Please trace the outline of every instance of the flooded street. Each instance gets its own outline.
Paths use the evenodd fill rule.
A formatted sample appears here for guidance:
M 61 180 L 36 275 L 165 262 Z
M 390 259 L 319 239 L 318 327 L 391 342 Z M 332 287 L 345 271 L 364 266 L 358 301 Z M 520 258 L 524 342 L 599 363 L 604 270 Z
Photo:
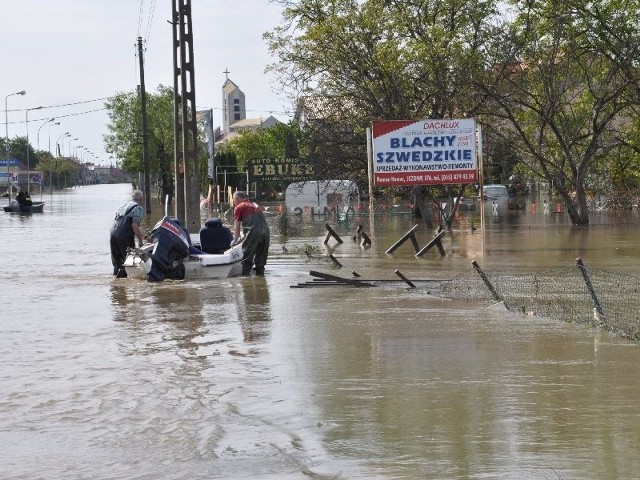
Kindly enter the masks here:
M 324 218 L 310 226 L 292 217 L 287 238 L 277 236 L 274 216 L 272 246 L 265 277 L 155 284 L 111 277 L 108 232 L 115 210 L 128 199 L 130 185 L 99 185 L 44 195 L 45 213 L 28 216 L 0 213 L 0 235 L 5 246 L 0 331 L 0 444 L 0 478 L 5 480 L 68 479 L 444 479 L 461 478 L 548 479 L 637 478 L 640 467 L 640 345 L 583 325 L 511 313 L 485 303 L 439 299 L 397 281 L 396 268 L 411 279 L 448 279 L 468 269 L 474 258 L 489 271 L 532 271 L 573 264 L 579 256 L 589 265 L 637 276 L 640 271 L 640 247 L 637 211 L 620 218 L 594 214 L 590 228 L 570 228 L 564 214 L 513 211 L 487 212 L 483 234 L 477 213 L 464 213 L 444 241 L 446 257 L 431 251 L 417 259 L 409 241 L 390 256 L 385 251 L 416 223 L 407 214 L 377 218 L 372 249 L 363 249 L 349 239 L 355 224 L 335 226 L 345 243 L 328 242 L 343 268 L 338 270 L 326 259 Z M 385 279 L 377 288 L 326 287 L 290 288 L 311 280 L 310 269 L 350 278 L 354 270 L 364 279 Z M 144 227 L 148 230 L 162 213 L 156 205 Z M 420 227 L 417 236 L 422 246 L 434 235 Z

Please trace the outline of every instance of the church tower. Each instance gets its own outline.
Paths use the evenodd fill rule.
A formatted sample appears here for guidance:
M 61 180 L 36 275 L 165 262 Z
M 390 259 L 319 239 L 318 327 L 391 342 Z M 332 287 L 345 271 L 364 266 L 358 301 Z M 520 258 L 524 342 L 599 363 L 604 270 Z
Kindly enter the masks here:
M 229 127 L 235 122 L 246 119 L 246 114 L 245 95 L 233 81 L 228 78 L 228 71 L 225 71 L 226 79 L 222 87 L 223 125 L 223 135 L 229 135 Z

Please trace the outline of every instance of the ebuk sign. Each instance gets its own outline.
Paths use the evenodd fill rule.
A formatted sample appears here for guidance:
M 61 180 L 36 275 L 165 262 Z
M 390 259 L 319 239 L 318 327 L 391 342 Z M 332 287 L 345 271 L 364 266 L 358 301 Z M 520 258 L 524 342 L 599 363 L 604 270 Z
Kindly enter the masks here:
M 372 122 L 373 165 L 374 181 L 376 186 L 397 186 L 476 183 L 477 179 L 476 129 L 474 119 L 453 119 L 449 120 L 423 120 L 419 121 L 403 120 Z

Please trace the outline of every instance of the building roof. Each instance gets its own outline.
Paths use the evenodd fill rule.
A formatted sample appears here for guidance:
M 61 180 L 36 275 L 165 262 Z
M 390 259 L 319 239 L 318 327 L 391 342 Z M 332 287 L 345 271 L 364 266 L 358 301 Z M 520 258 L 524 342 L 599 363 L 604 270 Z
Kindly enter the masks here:
M 222 87 L 223 91 L 226 93 L 228 93 L 235 90 L 240 90 L 237 84 L 236 84 L 231 80 L 227 78 L 224 83 Z
M 230 130 L 228 134 L 216 137 L 215 144 L 220 144 L 228 141 L 240 134 L 243 130 L 258 130 L 268 128 L 281 122 L 273 116 L 270 116 L 265 118 L 253 118 L 241 120 L 234 123 L 229 126 Z
M 230 128 L 235 130 L 242 129 L 254 129 L 265 128 L 281 122 L 274 117 L 270 116 L 265 118 L 261 117 L 257 118 L 249 118 L 237 121 L 231 124 Z

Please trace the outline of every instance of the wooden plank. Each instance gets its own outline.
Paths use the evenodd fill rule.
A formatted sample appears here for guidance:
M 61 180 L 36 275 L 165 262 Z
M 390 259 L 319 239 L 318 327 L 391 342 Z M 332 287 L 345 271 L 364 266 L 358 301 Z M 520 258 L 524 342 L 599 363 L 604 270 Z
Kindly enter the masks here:
M 442 246 L 441 239 L 445 234 L 444 230 L 438 233 L 428 244 L 415 254 L 416 258 L 417 257 L 421 256 L 434 246 L 437 246 L 440 252 L 440 255 L 444 256 L 445 254 L 444 250 Z
M 415 284 L 414 284 L 401 273 L 400 271 L 396 269 L 395 272 L 395 274 L 399 277 L 412 288 L 415 288 Z
M 310 271 L 311 276 L 320 278 L 324 280 L 329 280 L 344 284 L 356 286 L 368 287 L 372 287 L 376 285 L 370 283 L 359 280 L 346 278 L 341 277 L 321 272 L 315 271 Z
M 339 261 L 333 254 L 329 254 L 329 257 L 338 267 L 342 268 L 343 266 Z
M 325 239 L 324 243 L 327 244 L 331 235 L 339 244 L 344 243 L 341 239 L 328 223 L 325 223 L 325 228 L 327 229 L 328 233 Z
M 388 249 L 387 249 L 385 253 L 390 254 L 394 252 L 398 248 L 408 239 L 411 238 L 412 242 L 413 242 L 415 251 L 418 251 L 418 247 L 414 232 L 418 228 L 418 224 L 416 224 L 406 233 L 394 244 Z

